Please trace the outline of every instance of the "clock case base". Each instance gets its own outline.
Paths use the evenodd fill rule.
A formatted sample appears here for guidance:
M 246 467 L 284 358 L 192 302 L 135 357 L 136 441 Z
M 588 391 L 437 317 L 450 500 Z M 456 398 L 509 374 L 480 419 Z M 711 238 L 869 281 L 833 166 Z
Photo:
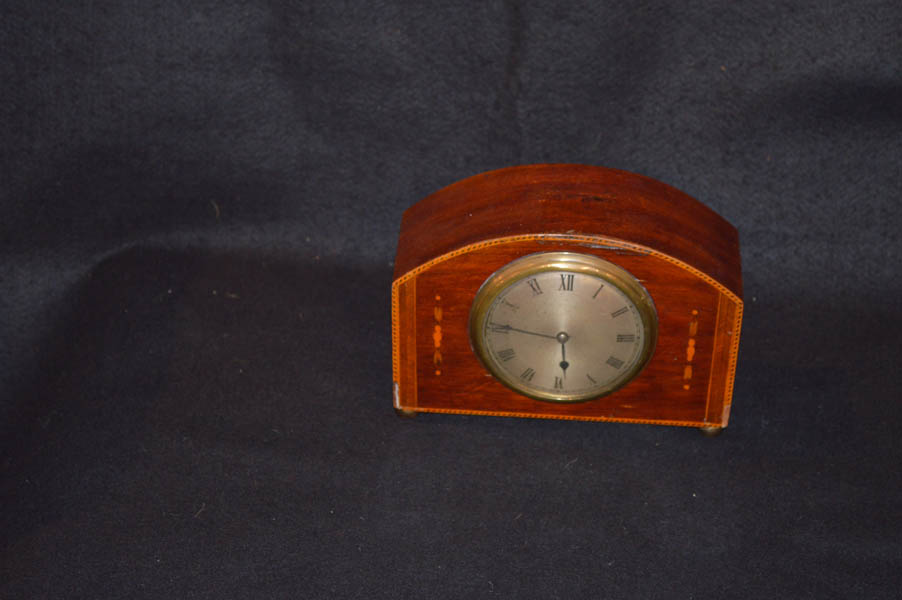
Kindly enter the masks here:
M 403 217 L 392 291 L 393 403 L 398 413 L 428 412 L 678 425 L 720 430 L 729 423 L 742 313 L 738 236 L 734 228 L 701 203 L 667 185 L 632 173 L 582 165 L 538 165 L 505 169 L 469 178 L 442 190 L 411 207 Z M 493 378 L 473 353 L 467 327 L 471 303 L 479 287 L 495 271 L 515 259 L 532 253 L 562 251 L 594 255 L 619 265 L 638 278 L 654 299 L 659 320 L 657 346 L 646 368 L 627 385 L 609 395 L 583 402 L 559 403 L 531 399 L 514 392 Z

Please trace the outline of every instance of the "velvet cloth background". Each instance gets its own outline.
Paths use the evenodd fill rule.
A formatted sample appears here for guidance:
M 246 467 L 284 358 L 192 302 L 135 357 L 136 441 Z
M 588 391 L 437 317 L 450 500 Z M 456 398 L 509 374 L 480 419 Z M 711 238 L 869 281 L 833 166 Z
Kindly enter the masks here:
M 5 2 L 0 21 L 0 423 L 2 439 L 0 598 L 520 597 L 571 598 L 898 598 L 902 588 L 900 407 L 902 115 L 902 11 L 898 3 L 644 2 L 153 2 Z M 462 177 L 505 166 L 542 162 L 594 163 L 650 175 L 697 197 L 739 227 L 743 249 L 746 313 L 730 428 L 716 440 L 682 428 L 428 415 L 404 422 L 391 409 L 389 294 L 393 256 L 402 209 Z

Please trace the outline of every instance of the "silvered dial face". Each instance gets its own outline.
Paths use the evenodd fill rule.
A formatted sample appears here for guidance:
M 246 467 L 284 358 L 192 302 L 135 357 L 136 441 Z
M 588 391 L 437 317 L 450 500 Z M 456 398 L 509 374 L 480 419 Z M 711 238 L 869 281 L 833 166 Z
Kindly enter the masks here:
M 491 298 L 482 298 L 482 306 L 474 316 L 479 322 L 471 324 L 475 348 L 490 371 L 505 384 L 526 395 L 543 400 L 578 401 L 599 397 L 623 385 L 635 376 L 647 360 L 654 343 L 654 309 L 644 289 L 627 273 L 618 267 L 594 257 L 564 253 L 547 253 L 545 262 L 528 256 L 535 264 L 507 280 L 501 271 L 499 284 L 488 290 Z M 624 275 L 633 281 L 623 281 Z

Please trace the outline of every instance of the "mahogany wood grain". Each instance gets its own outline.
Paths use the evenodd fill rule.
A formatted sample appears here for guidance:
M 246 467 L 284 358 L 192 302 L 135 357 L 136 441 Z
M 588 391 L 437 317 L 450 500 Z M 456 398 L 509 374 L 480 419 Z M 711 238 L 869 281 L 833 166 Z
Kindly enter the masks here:
M 529 234 L 597 234 L 647 246 L 687 263 L 718 281 L 738 296 L 742 297 L 738 233 L 734 227 L 708 207 L 677 189 L 650 178 L 624 171 L 591 166 L 567 164 L 511 167 L 474 176 L 455 183 L 431 195 L 412 206 L 404 213 L 395 265 L 395 278 L 438 256 L 459 248 L 491 238 Z
M 404 213 L 393 287 L 393 359 L 396 409 L 402 410 L 636 422 L 723 428 L 728 422 L 742 313 L 738 242 L 735 229 L 703 205 L 672 188 L 637 175 L 593 167 L 540 165 L 502 170 L 465 180 L 430 196 Z M 533 400 L 510 390 L 491 376 L 472 351 L 468 329 L 470 306 L 480 285 L 499 268 L 521 256 L 542 251 L 568 251 L 594 255 L 622 266 L 641 281 L 655 301 L 659 324 L 657 345 L 649 363 L 633 381 L 608 396 L 580 403 L 558 403 Z

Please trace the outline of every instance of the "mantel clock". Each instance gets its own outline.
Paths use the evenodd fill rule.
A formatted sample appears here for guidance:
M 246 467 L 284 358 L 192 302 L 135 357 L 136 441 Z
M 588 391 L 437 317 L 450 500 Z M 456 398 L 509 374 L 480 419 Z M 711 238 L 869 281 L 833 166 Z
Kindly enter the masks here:
M 403 214 L 392 288 L 393 398 L 395 409 L 405 415 L 428 412 L 513 416 L 691 426 L 718 433 L 729 420 L 743 306 L 738 233 L 728 222 L 693 198 L 653 179 L 623 171 L 579 165 L 534 165 L 499 170 L 464 179 L 418 202 Z

